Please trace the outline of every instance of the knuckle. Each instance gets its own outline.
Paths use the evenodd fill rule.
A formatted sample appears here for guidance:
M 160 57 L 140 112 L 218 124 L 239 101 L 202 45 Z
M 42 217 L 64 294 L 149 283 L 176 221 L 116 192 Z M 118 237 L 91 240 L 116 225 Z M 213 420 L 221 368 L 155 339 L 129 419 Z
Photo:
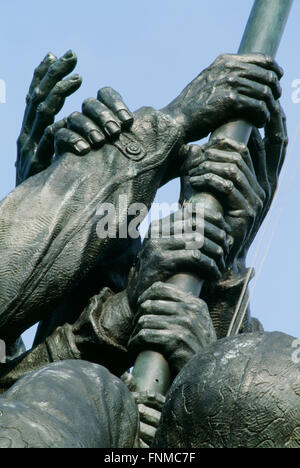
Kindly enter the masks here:
M 137 336 L 138 339 L 142 341 L 144 341 L 146 339 L 147 335 L 147 331 L 145 329 L 141 329 L 138 333 Z
M 230 74 L 230 76 L 226 79 L 228 80 L 226 80 L 229 85 L 234 86 L 238 84 L 239 83 L 239 79 L 234 74 Z
M 216 253 L 219 258 L 223 258 L 224 254 L 224 252 L 222 248 L 220 247 L 219 246 L 216 250 Z
M 223 229 L 220 233 L 220 238 L 221 242 L 224 242 L 226 239 L 227 238 L 226 233 Z
M 268 74 L 268 81 L 272 84 L 273 84 L 277 83 L 278 80 L 276 75 L 273 71 L 269 71 Z
M 195 314 L 195 315 L 199 313 L 199 306 L 194 302 L 190 302 L 186 305 L 188 306 L 188 311 L 191 313 Z M 191 319 L 188 317 L 186 317 L 187 322 L 190 324 Z
M 52 78 L 56 77 L 57 73 L 58 73 L 58 69 L 57 62 L 54 62 L 49 68 L 47 74 L 50 78 Z
M 35 88 L 32 94 L 32 99 L 31 97 L 32 102 L 39 102 L 43 100 L 44 98 L 44 93 L 42 92 L 40 87 L 39 86 Z
M 240 154 L 238 154 L 238 156 L 240 160 L 242 159 L 242 155 L 248 155 L 248 148 L 246 144 L 242 143 L 240 143 L 239 146 L 240 150 Z
M 208 161 L 206 161 L 202 163 L 201 166 L 204 170 L 209 170 L 211 166 L 210 162 Z M 213 155 L 211 151 L 209 149 L 208 152 L 209 150 L 208 156 L 211 160 L 213 157 Z
M 226 181 L 225 188 L 225 192 L 228 194 L 232 193 L 234 189 L 234 185 L 232 181 Z
M 263 201 L 259 198 L 257 198 L 256 201 L 256 205 L 259 212 L 262 211 L 262 210 L 264 206 L 264 205 Z
M 269 87 L 270 86 L 265 85 L 263 90 L 263 94 L 266 98 L 271 99 L 272 97 L 272 93 Z
M 259 106 L 260 110 L 262 113 L 266 113 L 267 112 L 267 108 L 265 102 L 263 101 L 259 101 Z
M 43 102 L 44 103 L 39 104 L 37 108 L 37 113 L 41 116 L 46 115 L 48 113 L 48 109 L 47 105 Z
M 202 256 L 200 251 L 198 250 L 193 250 L 192 253 L 192 258 L 197 261 L 201 260 L 201 258 Z
M 44 134 L 46 137 L 52 137 L 54 133 L 54 130 L 53 125 L 50 125 L 45 129 Z
M 248 210 L 248 218 L 253 221 L 256 217 L 256 213 L 255 212 L 252 208 Z
M 205 175 L 204 173 L 204 177 L 203 175 L 205 181 L 208 182 L 212 182 L 214 179 L 214 175 L 211 173 L 206 173 Z
M 235 177 L 237 174 L 237 168 L 234 163 L 231 163 L 227 165 L 225 169 L 225 174 L 226 172 L 227 176 L 231 177 Z
M 147 320 L 147 316 L 143 315 L 141 316 L 140 316 L 138 320 L 138 324 L 141 328 L 145 327 Z
M 228 105 L 233 106 L 237 106 L 239 103 L 238 94 L 236 92 L 232 91 L 228 93 L 227 97 L 227 101 Z

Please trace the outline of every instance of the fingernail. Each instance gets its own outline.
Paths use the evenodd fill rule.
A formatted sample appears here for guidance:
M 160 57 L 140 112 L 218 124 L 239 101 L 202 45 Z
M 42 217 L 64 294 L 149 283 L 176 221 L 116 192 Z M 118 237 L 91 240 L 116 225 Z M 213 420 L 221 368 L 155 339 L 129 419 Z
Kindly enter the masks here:
M 128 124 L 126 125 L 130 125 L 132 124 L 134 119 L 133 117 L 128 111 L 124 110 L 121 110 L 117 112 L 117 114 L 119 118 L 122 122 Z
M 105 130 L 108 134 L 110 136 L 116 136 L 120 135 L 121 131 L 121 127 L 115 122 L 111 122 L 113 121 L 109 122 L 105 125 Z
M 78 74 L 76 74 L 69 78 L 70 80 L 74 81 L 78 82 L 77 81 L 81 80 L 81 76 Z
M 90 151 L 90 145 L 86 142 L 83 140 L 78 140 L 74 146 L 77 152 L 81 154 L 85 154 Z
M 44 61 L 49 61 L 49 60 L 51 61 L 56 60 L 56 56 L 50 52 L 45 56 Z
M 88 137 L 89 140 L 92 145 L 94 144 L 98 144 L 97 145 L 105 141 L 104 135 L 102 134 L 97 130 L 93 130 L 89 132 Z
M 68 50 L 64 55 L 63 57 L 67 59 L 69 59 L 73 57 L 74 55 L 72 50 Z

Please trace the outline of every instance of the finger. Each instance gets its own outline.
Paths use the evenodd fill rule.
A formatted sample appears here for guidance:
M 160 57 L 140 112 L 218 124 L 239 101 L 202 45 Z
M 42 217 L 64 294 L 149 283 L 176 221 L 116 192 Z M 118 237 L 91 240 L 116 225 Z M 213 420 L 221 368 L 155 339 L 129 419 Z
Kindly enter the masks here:
M 39 104 L 45 100 L 50 92 L 58 82 L 62 80 L 65 76 L 72 72 L 76 65 L 77 61 L 77 57 L 72 51 L 68 51 L 64 56 L 52 63 L 47 72 L 38 86 L 36 86 L 32 93 L 30 101 L 27 108 L 26 115 L 26 125 L 30 127 L 35 117 L 35 113 L 37 108 Z
M 97 98 L 101 102 L 111 110 L 118 118 L 121 122 L 123 127 L 127 128 L 131 126 L 134 120 L 134 117 L 131 111 L 127 107 L 119 93 L 118 93 L 113 89 L 109 87 L 106 87 L 99 90 Z
M 255 83 L 260 83 L 268 85 L 272 90 L 275 99 L 277 99 L 281 96 L 282 90 L 279 81 L 283 75 L 283 71 L 274 60 L 260 54 L 248 54 L 246 55 L 229 55 L 221 56 L 217 59 L 226 71 L 227 79 L 234 85 L 235 85 L 234 81 L 236 77 L 241 77 L 250 79 Z M 219 73 L 219 79 L 222 80 L 224 76 L 224 73 Z
M 187 294 L 179 289 L 173 285 L 166 283 L 160 282 L 156 282 L 151 285 L 147 290 L 143 292 L 139 298 L 136 304 L 140 305 L 148 300 L 168 300 L 174 302 L 185 302 L 187 299 Z M 199 300 L 204 306 L 204 302 L 193 296 L 189 296 L 189 300 L 192 302 L 195 301 L 198 303 Z
M 233 157 L 229 157 L 227 163 L 224 157 L 224 162 L 219 162 L 207 161 L 198 167 L 197 174 L 199 176 L 211 173 L 217 175 L 226 180 L 232 181 L 237 190 L 241 192 L 245 199 L 248 199 L 253 206 L 260 204 L 265 199 L 265 195 L 262 189 L 259 185 L 256 179 L 250 172 L 246 165 L 243 168 L 243 162 L 241 159 L 238 164 L 233 163 Z M 249 181 L 245 174 L 246 172 L 249 178 Z M 245 169 L 245 172 L 239 168 Z M 222 154 L 221 159 L 222 161 Z
M 228 57 L 232 57 L 240 63 L 251 64 L 256 65 L 265 69 L 274 71 L 278 77 L 278 78 L 282 78 L 284 71 L 274 59 L 270 56 L 263 54 L 257 53 L 252 54 L 239 54 L 227 55 Z
M 140 437 L 142 440 L 144 442 L 150 447 L 152 444 L 155 437 L 156 431 L 157 429 L 142 422 L 140 424 Z
M 243 196 L 235 187 L 232 181 L 223 178 L 213 173 L 209 173 L 201 176 L 195 176 L 190 179 L 191 183 L 195 189 L 199 191 L 203 191 L 208 190 L 213 193 L 219 198 L 220 198 L 225 206 L 231 210 L 247 211 L 248 207 L 248 203 Z
M 233 76 L 223 78 L 220 83 L 233 85 L 235 90 L 239 93 L 265 102 L 270 112 L 274 112 L 276 108 L 276 103 L 275 99 L 279 97 L 276 91 L 276 98 L 274 96 L 271 88 L 267 84 L 263 84 L 238 76 L 231 75 Z
M 183 219 L 176 220 L 175 222 L 172 216 L 166 218 L 160 223 L 151 225 L 149 233 L 150 233 L 152 239 L 173 239 L 173 245 L 169 247 L 165 244 L 159 244 L 159 247 L 164 247 L 165 246 L 169 249 L 181 249 L 185 247 L 184 243 L 177 242 L 175 245 L 175 240 L 179 240 L 182 239 L 182 235 L 189 234 L 194 234 L 196 233 L 203 234 L 204 228 L 204 223 L 203 212 L 195 214 L 196 215 L 192 217 L 187 211 L 188 210 L 183 210 Z
M 51 66 L 38 87 L 34 91 L 32 96 L 35 100 L 40 102 L 45 99 L 56 84 L 60 81 L 66 76 L 73 71 L 77 63 L 77 58 L 75 54 L 70 50 L 59 59 L 54 62 Z
M 211 279 L 217 279 L 221 277 L 221 272 L 217 264 L 214 259 L 207 256 L 202 251 L 196 250 L 192 250 L 192 246 L 193 247 L 200 245 L 200 241 L 196 240 L 194 242 L 186 243 L 187 247 L 185 251 L 167 252 L 166 255 L 166 261 L 169 265 L 171 261 L 174 266 L 174 270 L 177 271 L 189 273 L 195 273 L 202 277 L 207 277 Z
M 205 152 L 205 144 L 201 147 L 198 145 L 193 144 L 195 145 L 186 145 L 184 150 L 182 150 L 184 161 L 182 168 L 182 174 L 185 174 L 189 172 L 192 168 L 196 167 L 200 164 L 206 159 Z
M 222 215 L 222 214 L 215 211 L 210 210 L 206 208 L 205 209 L 204 215 L 205 221 L 206 221 L 212 224 L 218 228 L 222 231 L 226 231 L 226 233 L 231 233 L 232 229 L 229 224 L 225 221 L 225 219 Z
M 46 129 L 39 143 L 35 156 L 37 161 L 42 165 L 48 166 L 51 162 L 51 160 L 54 154 L 54 136 L 56 132 L 62 128 L 66 128 L 66 120 L 64 119 L 59 121 L 58 121 L 46 128 Z
M 287 121 L 286 116 L 279 102 L 281 113 L 281 115 L 283 126 L 284 142 L 282 151 L 282 155 L 279 163 L 278 174 L 279 175 L 281 171 L 281 169 L 285 159 L 287 148 L 289 142 L 287 126 Z
M 260 84 L 268 87 L 271 91 L 274 99 L 279 99 L 282 93 L 282 89 L 280 84 L 276 73 L 272 71 L 266 71 L 261 68 L 254 65 L 249 65 L 242 68 L 235 73 L 228 77 L 229 83 L 234 86 L 238 85 L 240 79 L 245 79 L 250 80 L 249 86 L 254 88 L 256 84 Z
M 150 329 L 161 330 L 169 328 L 169 323 L 168 318 L 173 318 L 180 315 L 181 309 L 185 304 L 181 302 L 175 302 L 160 300 L 148 300 L 139 307 L 138 313 L 135 316 L 133 324 L 134 324 L 134 330 L 132 334 L 134 336 L 139 333 L 140 330 L 145 329 Z
M 47 72 L 49 68 L 57 59 L 57 57 L 51 53 L 48 53 L 39 66 L 35 69 L 32 81 L 29 88 L 28 94 L 26 98 L 27 104 L 28 104 L 34 90 L 39 84 L 44 77 Z
M 104 104 L 93 98 L 88 98 L 90 99 L 85 100 L 82 106 L 83 115 L 84 114 L 95 122 L 100 128 L 104 130 L 107 135 L 112 138 L 116 138 L 120 135 L 121 131 L 121 126 L 118 120 L 108 108 Z
M 141 421 L 155 428 L 157 428 L 158 427 L 161 416 L 161 412 L 156 410 L 152 408 L 150 408 L 143 404 L 138 404 L 138 408 Z
M 191 232 L 191 226 L 200 233 L 204 232 L 205 227 L 205 223 L 208 222 L 212 224 L 222 231 L 226 231 L 224 232 L 229 233 L 233 230 L 225 220 L 222 214 L 216 211 L 210 210 L 204 206 L 204 210 L 199 210 L 199 212 L 196 212 L 197 216 L 190 217 L 187 215 L 183 218 L 185 230 L 182 232 Z M 188 203 L 185 207 L 183 211 L 184 213 L 190 210 L 193 214 L 195 211 L 195 203 Z M 176 231 L 174 228 L 174 234 Z M 175 226 L 178 224 L 176 222 Z
M 201 252 L 206 256 L 214 259 L 220 271 L 223 271 L 225 268 L 224 255 L 229 252 L 229 245 L 227 242 L 227 237 L 224 231 L 224 238 L 222 235 L 221 245 L 217 243 L 213 240 L 208 237 L 206 229 L 204 237 L 204 228 L 199 231 L 195 232 L 188 228 L 183 224 L 180 231 L 178 228 L 174 238 L 184 241 L 185 249 L 188 250 L 201 249 Z M 219 234 L 219 229 L 214 226 L 210 225 L 210 229 L 208 233 L 210 232 L 215 234 L 215 238 L 221 237 L 217 235 L 216 230 Z M 169 263 L 169 258 L 165 249 L 163 253 L 164 258 L 162 259 L 162 263 Z M 169 249 L 174 252 L 175 249 Z
M 213 161 L 221 163 L 231 163 L 236 165 L 243 173 L 247 179 L 250 184 L 257 183 L 254 169 L 252 159 L 247 148 L 247 156 L 233 150 L 229 151 L 229 150 L 224 151 L 220 149 L 210 148 L 206 151 L 207 161 Z M 191 175 L 196 175 L 195 169 Z M 263 192 L 261 189 L 261 194 L 263 197 Z M 259 185 L 258 187 L 259 191 Z
M 211 223 L 206 217 L 205 221 L 204 230 L 204 234 L 205 238 L 209 239 L 218 245 L 222 247 L 223 250 L 227 255 L 232 245 L 232 240 L 231 236 L 226 233 L 226 231 L 219 228 L 213 223 Z
M 90 119 L 81 113 L 77 112 L 73 112 L 68 118 L 68 128 L 72 130 L 82 136 L 88 141 L 93 149 L 98 149 L 104 145 L 105 141 L 105 137 L 103 133 L 95 123 Z
M 32 128 L 31 137 L 34 141 L 39 141 L 44 131 L 47 126 L 53 123 L 56 115 L 62 108 L 64 104 L 66 97 L 74 93 L 81 86 L 82 80 L 79 75 L 75 75 L 70 77 L 65 80 L 58 82 L 50 93 L 45 101 L 38 106 L 35 120 Z
M 235 117 L 239 116 L 245 119 L 245 112 L 247 109 L 247 118 L 255 127 L 259 128 L 264 127 L 266 123 L 270 120 L 270 113 L 267 106 L 265 102 L 246 96 L 242 94 L 236 93 L 232 98 L 232 103 L 235 110 Z
M 288 142 L 287 133 L 286 122 L 286 118 L 282 109 L 278 101 L 277 104 L 276 111 L 271 114 L 271 118 L 270 122 L 266 125 L 265 130 L 265 139 L 264 141 L 266 152 L 267 172 L 269 176 L 269 180 L 272 186 L 276 185 L 285 154 L 285 150 Z
M 163 345 L 167 345 L 166 350 L 171 348 L 175 349 L 185 342 L 186 345 L 189 340 L 188 337 L 196 336 L 200 337 L 211 333 L 210 327 L 212 325 L 208 310 L 204 316 L 199 310 L 186 310 L 185 304 L 176 304 L 168 302 L 164 303 L 161 301 L 156 301 L 152 303 L 151 310 L 154 314 L 148 314 L 141 315 L 133 331 L 132 336 L 131 343 L 133 343 L 135 337 L 139 337 L 134 346 L 141 346 L 142 342 L 146 342 L 149 334 L 153 336 L 157 334 L 157 344 L 160 336 L 161 350 Z M 165 336 L 165 331 L 169 332 L 169 339 L 167 343 L 164 342 Z M 165 309 L 173 309 L 173 314 L 170 310 L 168 314 L 164 313 Z
M 149 229 L 149 234 L 151 238 L 160 237 L 168 237 L 172 236 L 177 233 L 183 233 L 182 228 L 184 223 L 187 223 L 186 227 L 191 226 L 191 227 L 200 225 L 200 228 L 203 224 L 203 211 L 198 209 L 197 204 L 193 203 L 187 203 L 182 210 L 178 210 L 163 218 L 161 218 L 152 222 Z
M 266 153 L 264 143 L 261 137 L 259 130 L 255 128 L 253 128 L 249 141 L 248 146 L 250 151 L 255 173 L 259 184 L 264 191 L 266 196 L 265 203 L 267 206 L 271 195 L 271 189 L 268 178 L 266 162 Z
M 81 136 L 70 130 L 65 128 L 61 128 L 55 135 L 55 154 L 60 155 L 66 152 L 70 152 L 80 156 L 87 154 L 91 149 L 89 143 L 84 140 Z
M 47 72 L 52 63 L 54 63 L 57 59 L 53 54 L 49 53 L 35 70 L 34 74 L 28 93 L 26 97 L 26 107 L 22 124 L 22 128 L 20 136 L 18 140 L 18 144 L 22 146 L 24 145 L 24 141 L 27 137 L 30 130 L 31 123 L 28 118 L 29 114 L 30 101 L 33 91 L 43 78 Z
M 197 222 L 197 218 L 195 221 L 192 219 L 178 221 L 171 225 L 168 230 L 168 237 L 165 229 L 162 233 L 160 227 L 157 231 L 151 232 L 151 240 L 160 239 L 160 241 L 156 243 L 156 247 L 164 251 L 169 250 L 183 250 L 186 246 L 186 242 L 194 240 L 199 236 L 204 236 L 208 238 L 222 246 L 225 251 L 228 249 L 228 245 L 227 232 L 231 232 L 231 229 L 228 224 L 224 221 L 224 223 L 227 228 L 226 230 L 218 228 L 219 220 L 216 216 L 216 213 L 210 212 L 206 212 L 203 219 L 201 215 L 201 223 Z M 155 249 L 155 243 L 154 241 L 151 247 Z
M 137 405 L 141 404 L 145 405 L 149 408 L 152 408 L 160 412 L 161 412 L 166 400 L 166 397 L 156 392 L 146 391 L 142 392 L 134 392 L 133 394 L 135 401 Z
M 142 329 L 136 334 L 131 337 L 128 343 L 129 349 L 137 353 L 142 351 L 146 349 L 150 349 L 154 351 L 161 352 L 165 346 L 170 348 L 170 330 L 166 329 Z M 176 327 L 174 326 L 172 331 L 173 333 Z

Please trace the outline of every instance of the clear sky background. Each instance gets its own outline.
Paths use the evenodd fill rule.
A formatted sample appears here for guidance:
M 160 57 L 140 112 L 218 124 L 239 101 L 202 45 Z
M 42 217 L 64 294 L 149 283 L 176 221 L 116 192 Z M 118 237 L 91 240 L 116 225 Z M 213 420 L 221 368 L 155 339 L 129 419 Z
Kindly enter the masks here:
M 253 1 L 249 0 L 111 0 L 106 2 L 99 0 L 53 0 L 49 2 L 34 0 L 1 0 L 0 11 L 1 24 L 0 33 L 0 46 L 1 54 L 0 79 L 6 82 L 6 104 L 0 104 L 1 149 L 0 166 L 0 195 L 1 199 L 14 188 L 15 173 L 16 141 L 20 128 L 25 105 L 25 98 L 34 69 L 49 50 L 59 56 L 71 48 L 78 54 L 77 72 L 83 76 L 83 84 L 80 90 L 67 101 L 61 116 L 80 109 L 82 101 L 87 97 L 96 96 L 98 88 L 109 85 L 118 90 L 133 111 L 145 104 L 159 109 L 172 100 L 199 72 L 210 64 L 221 53 L 231 53 L 237 50 Z M 300 105 L 292 102 L 293 81 L 300 78 L 300 61 L 299 57 L 300 39 L 299 23 L 300 17 L 300 0 L 295 0 L 292 12 L 277 58 L 286 71 L 282 81 L 283 93 L 282 103 L 287 115 L 290 141 L 290 149 L 285 165 L 278 194 L 274 206 L 261 231 L 264 235 L 261 241 L 256 241 L 249 255 L 248 264 L 255 266 L 257 273 L 251 288 L 252 295 L 251 302 L 252 313 L 262 321 L 266 330 L 280 330 L 300 338 L 299 296 L 300 262 L 299 202 L 300 197 Z M 178 198 L 178 183 L 174 182 L 161 190 L 157 197 L 159 201 L 175 202 Z M 31 346 L 33 330 L 25 334 L 26 345 Z

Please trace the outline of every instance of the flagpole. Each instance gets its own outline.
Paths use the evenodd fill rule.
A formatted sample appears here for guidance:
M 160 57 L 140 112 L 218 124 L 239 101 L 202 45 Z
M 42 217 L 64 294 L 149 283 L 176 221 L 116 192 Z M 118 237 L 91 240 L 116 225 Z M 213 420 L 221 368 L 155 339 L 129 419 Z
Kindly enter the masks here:
M 293 0 L 256 0 L 253 6 L 241 43 L 238 52 L 239 54 L 252 53 L 262 53 L 270 56 L 274 58 L 281 40 L 290 11 Z M 160 393 L 165 394 L 171 382 L 169 367 L 164 357 L 159 353 L 150 351 L 146 351 L 139 354 L 134 367 L 133 374 L 137 383 L 137 391 L 154 391 Z M 242 120 L 233 120 L 222 126 L 212 133 L 211 138 L 220 137 L 226 137 L 234 140 L 238 142 L 247 144 L 253 127 L 250 123 Z M 176 286 L 185 292 L 199 297 L 203 286 L 204 280 L 193 274 L 178 273 L 167 282 Z M 218 200 L 209 193 L 196 193 L 189 185 L 185 195 L 186 203 L 198 203 L 204 206 L 204 209 L 208 209 L 213 211 L 223 213 L 222 207 Z

